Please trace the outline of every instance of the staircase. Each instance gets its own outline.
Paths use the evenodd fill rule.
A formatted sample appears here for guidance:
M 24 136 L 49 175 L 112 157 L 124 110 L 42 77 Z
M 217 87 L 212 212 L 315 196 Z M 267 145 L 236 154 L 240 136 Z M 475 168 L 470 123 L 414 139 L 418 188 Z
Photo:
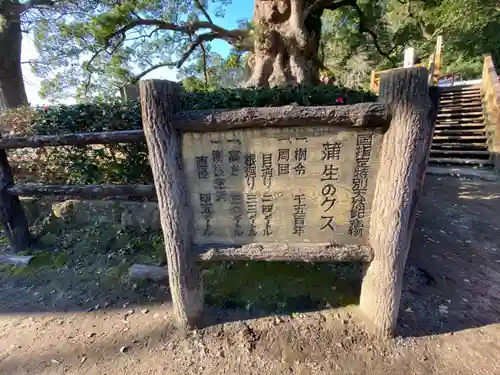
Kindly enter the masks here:
M 475 85 L 444 87 L 440 89 L 439 108 L 430 154 L 429 165 L 436 166 L 462 166 L 487 167 L 492 166 L 487 146 L 487 136 L 485 127 L 480 83 Z

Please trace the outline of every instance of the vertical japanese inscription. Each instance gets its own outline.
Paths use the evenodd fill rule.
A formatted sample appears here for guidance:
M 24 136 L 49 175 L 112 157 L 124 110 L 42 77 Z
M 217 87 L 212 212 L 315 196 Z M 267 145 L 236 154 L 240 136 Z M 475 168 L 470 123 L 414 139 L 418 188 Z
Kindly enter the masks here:
M 198 179 L 208 179 L 209 177 L 208 161 L 208 157 L 206 156 L 198 156 L 195 158 L 196 162 L 196 167 L 197 175 Z
M 246 200 L 247 212 L 249 223 L 248 234 L 249 238 L 257 235 L 256 220 L 258 211 L 257 206 L 257 195 L 252 193 L 248 193 L 250 194 L 246 194 Z
M 277 159 L 278 167 L 278 176 L 285 175 L 289 175 L 290 171 L 290 167 L 289 163 L 290 159 L 290 149 L 286 148 L 287 149 L 278 149 L 278 155 Z
M 257 164 L 256 158 L 256 154 L 252 153 L 246 153 L 244 159 L 244 174 L 246 181 L 247 187 L 252 190 L 255 186 L 255 182 L 257 169 L 256 162 Z
M 234 222 L 233 235 L 237 237 L 241 237 L 244 233 L 241 223 L 243 216 L 243 212 L 242 208 L 243 200 L 242 194 L 238 192 L 233 192 L 230 194 L 231 214 L 232 212 Z
M 375 185 L 372 180 L 377 173 L 382 134 L 376 131 L 340 131 L 331 127 L 250 130 L 212 133 L 208 135 L 184 135 L 183 156 L 191 199 L 191 204 L 195 213 L 196 243 L 211 244 L 234 244 L 283 242 L 314 243 L 333 241 L 346 244 L 363 243 L 368 231 L 371 202 Z
M 213 215 L 212 197 L 210 193 L 200 193 L 199 195 L 201 211 L 201 214 L 205 222 L 203 232 L 203 236 L 207 237 L 213 234 L 211 222 Z
M 352 188 L 353 196 L 351 202 L 351 211 L 348 234 L 353 237 L 359 237 L 363 235 L 364 223 L 363 219 L 365 215 L 367 201 L 366 200 L 366 194 L 368 189 L 369 163 L 372 151 L 372 142 L 373 134 L 359 134 L 356 141 L 355 164 L 354 173 L 352 183 Z
M 240 167 L 241 151 L 239 150 L 230 150 L 228 153 L 228 157 L 231 168 L 231 176 L 236 177 L 240 175 Z
M 336 203 L 336 195 L 337 189 L 333 183 L 339 180 L 339 167 L 331 162 L 340 161 L 340 153 L 342 146 L 342 142 L 335 142 L 333 143 L 327 142 L 323 143 L 322 158 L 321 160 L 325 162 L 321 176 L 321 181 L 323 184 L 321 192 L 322 197 L 321 202 L 321 206 L 323 213 L 321 217 L 323 223 L 320 230 L 327 230 L 334 231 L 334 223 L 335 217 L 331 212 Z
M 304 163 L 307 159 L 307 148 L 296 148 L 294 154 L 294 158 L 297 163 L 293 168 L 294 171 L 296 175 L 305 175 L 306 171 L 306 169 Z
M 225 173 L 224 166 L 224 154 L 223 150 L 216 150 L 212 151 L 212 155 L 214 171 L 214 176 L 215 200 L 216 202 L 225 201 L 227 196 L 226 183 Z
M 261 203 L 262 214 L 264 219 L 263 236 L 268 236 L 272 235 L 271 224 L 270 222 L 273 214 L 274 208 L 273 196 L 272 193 L 266 193 L 268 192 L 264 193 L 261 199 L 262 205 Z
M 262 161 L 261 176 L 263 181 L 263 185 L 270 189 L 272 181 L 273 176 L 272 157 L 272 153 L 263 153 L 262 157 Z
M 306 221 L 305 222 L 306 216 L 306 210 L 307 206 L 305 202 L 306 198 L 304 194 L 294 194 L 293 197 L 294 204 L 293 205 L 293 235 L 303 236 L 305 231 Z

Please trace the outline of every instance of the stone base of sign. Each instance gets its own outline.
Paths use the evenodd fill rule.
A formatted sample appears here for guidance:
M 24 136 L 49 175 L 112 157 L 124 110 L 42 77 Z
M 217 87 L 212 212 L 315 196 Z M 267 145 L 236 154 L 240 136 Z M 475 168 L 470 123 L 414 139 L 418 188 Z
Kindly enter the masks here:
M 276 244 L 258 243 L 235 247 L 230 247 L 226 248 L 205 246 L 197 246 L 199 254 L 199 260 L 204 261 L 277 261 L 300 262 L 350 262 L 369 263 L 373 258 L 373 252 L 370 246 L 348 245 L 318 244 L 288 244 L 282 243 Z
M 156 266 L 140 264 L 133 264 L 129 269 L 129 277 L 132 279 L 149 279 L 157 281 L 160 281 L 168 279 L 168 270 L 166 266 Z

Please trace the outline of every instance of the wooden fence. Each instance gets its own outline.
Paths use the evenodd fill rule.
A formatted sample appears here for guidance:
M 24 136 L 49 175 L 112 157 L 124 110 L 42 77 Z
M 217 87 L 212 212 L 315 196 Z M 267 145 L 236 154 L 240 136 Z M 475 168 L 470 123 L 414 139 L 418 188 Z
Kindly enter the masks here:
M 362 312 L 371 319 L 378 334 L 386 335 L 394 332 L 399 306 L 403 273 L 416 213 L 416 205 L 423 182 L 433 128 L 432 109 L 428 86 L 428 71 L 424 68 L 397 69 L 381 75 L 380 102 L 341 106 L 256 108 L 178 112 L 180 85 L 166 81 L 140 81 L 143 130 L 8 138 L 0 140 L 0 215 L 11 246 L 19 251 L 31 243 L 27 221 L 18 197 L 26 195 L 119 196 L 157 196 L 168 264 L 169 281 L 175 315 L 179 323 L 186 326 L 197 326 L 203 311 L 203 282 L 196 262 L 226 260 L 268 260 L 342 262 L 359 262 L 367 264 L 362 286 L 360 305 Z M 139 185 L 61 185 L 15 184 L 5 151 L 14 148 L 135 142 L 146 139 L 155 186 Z M 290 146 L 292 137 L 297 146 L 292 153 L 296 165 L 290 166 Z M 228 164 L 219 164 L 229 151 Z M 271 185 L 271 177 L 283 180 Z M 245 235 L 241 230 L 241 220 L 245 221 Z

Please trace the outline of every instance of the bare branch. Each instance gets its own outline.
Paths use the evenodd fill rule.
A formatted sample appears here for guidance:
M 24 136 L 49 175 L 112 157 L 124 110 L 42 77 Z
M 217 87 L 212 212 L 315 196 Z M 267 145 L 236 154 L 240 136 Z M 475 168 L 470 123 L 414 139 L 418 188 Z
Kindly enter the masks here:
M 161 63 L 153 65 L 139 74 L 134 77 L 130 82 L 131 84 L 135 84 L 146 75 L 155 70 L 162 67 L 173 67 L 177 64 L 169 62 L 163 62 L 165 63 Z
M 367 26 L 366 18 L 364 13 L 358 4 L 356 0 L 340 0 L 336 1 L 328 0 L 315 0 L 306 10 L 304 19 L 312 13 L 312 12 L 324 9 L 335 10 L 341 7 L 345 6 L 349 6 L 353 8 L 356 12 L 358 16 L 358 25 L 359 33 L 362 34 L 366 33 L 371 36 L 374 45 L 380 55 L 385 57 L 391 61 L 395 61 L 391 55 L 391 54 L 395 47 L 394 47 L 388 52 L 384 51 L 379 42 L 377 34 Z
M 212 19 L 201 3 L 200 0 L 195 0 L 196 5 L 199 9 L 204 15 L 209 22 L 213 23 L 213 21 Z
M 159 29 L 179 32 L 191 35 L 200 30 L 207 29 L 212 30 L 212 32 L 217 34 L 219 38 L 236 42 L 245 38 L 247 33 L 245 30 L 238 29 L 228 30 L 216 25 L 211 22 L 202 21 L 194 22 L 190 22 L 180 25 L 160 20 L 142 19 L 137 19 L 120 28 L 108 36 L 105 40 L 106 44 L 113 38 L 119 35 L 121 35 L 134 28 L 140 26 L 155 26 Z
M 209 81 L 208 77 L 207 62 L 207 52 L 204 43 L 201 43 L 202 56 L 203 64 L 203 70 L 205 83 L 205 87 L 208 87 L 208 81 Z
M 220 37 L 215 33 L 208 33 L 206 34 L 201 34 L 197 36 L 194 42 L 193 41 L 187 51 L 183 53 L 181 57 L 177 63 L 177 68 L 180 68 L 195 50 L 196 48 L 206 42 L 209 42 Z
M 310 15 L 316 11 L 321 10 L 327 9 L 332 11 L 337 9 L 343 6 L 350 5 L 352 1 L 350 0 L 346 0 L 334 1 L 332 4 L 332 0 L 315 0 L 304 12 L 304 21 Z
M 182 66 L 184 62 L 188 59 L 197 47 L 202 43 L 211 41 L 215 39 L 221 39 L 226 41 L 231 44 L 235 44 L 238 42 L 243 43 L 248 34 L 247 30 L 238 29 L 228 30 L 216 25 L 211 22 L 202 21 L 187 23 L 183 25 L 179 25 L 159 20 L 137 19 L 120 28 L 108 36 L 105 40 L 106 45 L 110 44 L 111 39 L 119 35 L 125 35 L 127 31 L 129 31 L 136 27 L 143 26 L 156 26 L 155 31 L 160 30 L 166 30 L 180 32 L 193 36 L 197 31 L 205 29 L 211 30 L 211 32 L 197 35 L 195 39 L 191 44 L 187 51 L 183 53 L 177 64 L 178 67 Z
M 378 41 L 378 37 L 376 33 L 372 30 L 366 26 L 366 20 L 365 16 L 363 12 L 359 6 L 356 0 L 351 0 L 350 6 L 353 7 L 358 15 L 359 23 L 358 25 L 360 34 L 366 33 L 370 35 L 372 39 L 374 45 L 380 55 L 386 57 L 388 60 L 393 61 L 393 57 L 388 53 L 383 50 Z
M 90 67 L 99 54 L 105 50 L 106 49 L 102 48 L 95 52 L 86 64 L 86 69 L 84 69 L 88 71 L 88 76 L 86 82 L 83 84 L 84 88 L 84 95 L 87 95 L 90 85 L 92 76 L 92 72 L 90 68 Z

